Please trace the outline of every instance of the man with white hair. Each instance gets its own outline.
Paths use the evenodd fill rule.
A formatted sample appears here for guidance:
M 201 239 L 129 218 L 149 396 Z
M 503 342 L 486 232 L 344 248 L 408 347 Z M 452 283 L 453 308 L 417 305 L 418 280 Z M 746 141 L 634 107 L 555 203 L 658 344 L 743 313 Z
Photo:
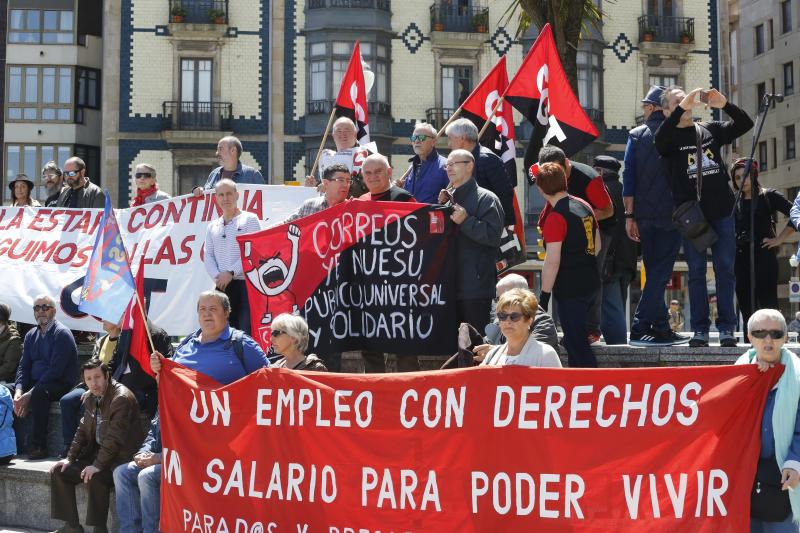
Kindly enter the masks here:
M 213 281 L 216 289 L 228 295 L 231 303 L 230 324 L 250 335 L 250 310 L 239 245 L 236 239 L 237 235 L 255 232 L 261 229 L 258 217 L 250 212 L 242 211 L 238 206 L 238 193 L 235 182 L 225 177 L 215 185 L 216 201 L 222 211 L 222 216 L 209 224 L 206 231 L 204 264 L 207 272 Z
M 37 326 L 26 334 L 23 344 L 23 351 L 16 377 L 14 400 L 14 410 L 17 417 L 25 417 L 32 411 L 33 423 L 32 446 L 29 452 L 29 458 L 34 460 L 47 458 L 47 428 L 51 402 L 57 401 L 75 385 L 78 377 L 78 363 L 76 343 L 70 330 L 56 319 L 56 304 L 53 298 L 47 295 L 38 295 L 34 301 L 33 310 Z
M 788 331 L 792 332 L 796 332 L 800 333 L 800 312 L 795 313 L 795 319 L 790 322 L 788 327 Z
M 452 149 L 463 149 L 471 152 L 474 160 L 474 176 L 478 186 L 495 194 L 498 198 L 503 209 L 505 226 L 515 225 L 515 213 L 513 205 L 514 188 L 516 184 L 516 176 L 509 176 L 501 159 L 489 149 L 478 143 L 478 128 L 468 119 L 463 118 L 453 121 L 446 129 L 446 134 L 448 138 L 448 146 Z
M 372 154 L 366 158 L 362 167 L 362 172 L 365 185 L 367 186 L 368 192 L 360 196 L 360 200 L 379 201 L 416 202 L 415 198 L 406 190 L 391 183 L 391 179 L 392 169 L 386 157 L 381 154 Z
M 323 175 L 324 170 L 331 165 L 338 163 L 345 164 L 351 172 L 350 197 L 356 198 L 368 191 L 362 179 L 361 172 L 362 165 L 369 153 L 367 149 L 358 145 L 356 124 L 349 118 L 344 116 L 337 118 L 332 127 L 332 136 L 337 150 L 325 149 L 321 152 L 318 165 L 318 176 L 306 176 L 304 186 L 317 186 Z
M 220 165 L 211 171 L 204 186 L 198 186 L 193 189 L 194 196 L 202 196 L 205 190 L 214 189 L 218 181 L 226 178 L 235 183 L 264 185 L 265 181 L 261 173 L 255 168 L 242 164 L 240 160 L 243 152 L 242 142 L 234 136 L 227 136 L 219 139 L 215 155 Z
M 430 123 L 416 123 L 411 138 L 412 145 L 415 155 L 409 159 L 411 167 L 404 183 L 397 183 L 411 193 L 419 202 L 428 203 L 437 203 L 439 191 L 447 186 L 448 180 L 446 169 L 446 158 L 436 151 L 437 130 Z

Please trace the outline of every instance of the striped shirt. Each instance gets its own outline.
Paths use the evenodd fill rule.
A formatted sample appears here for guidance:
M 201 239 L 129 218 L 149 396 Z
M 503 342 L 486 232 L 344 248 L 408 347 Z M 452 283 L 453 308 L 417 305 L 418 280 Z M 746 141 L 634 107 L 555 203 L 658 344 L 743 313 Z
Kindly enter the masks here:
M 243 211 L 225 224 L 222 216 L 208 224 L 205 242 L 205 250 L 204 265 L 210 277 L 215 281 L 220 272 L 234 271 L 234 279 L 243 280 L 244 277 L 239 245 L 236 239 L 237 235 L 259 231 L 261 227 L 258 217 L 251 213 Z
M 324 195 L 316 198 L 309 199 L 303 202 L 296 212 L 283 221 L 282 224 L 288 223 L 293 221 L 313 214 L 328 208 L 329 206 Z

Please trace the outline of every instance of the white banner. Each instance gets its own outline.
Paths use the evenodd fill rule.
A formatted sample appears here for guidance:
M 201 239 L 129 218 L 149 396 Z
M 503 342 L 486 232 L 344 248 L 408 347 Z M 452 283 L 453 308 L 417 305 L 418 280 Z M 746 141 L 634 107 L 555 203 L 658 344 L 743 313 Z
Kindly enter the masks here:
M 12 307 L 12 320 L 34 324 L 32 306 L 36 295 L 45 294 L 53 297 L 57 304 L 57 319 L 73 330 L 102 332 L 100 321 L 77 310 L 79 297 L 98 226 L 103 213 L 103 209 L 25 208 L 0 208 L 0 300 Z M 140 258 L 144 256 L 145 294 L 149 301 L 148 315 L 151 321 L 173 335 L 186 335 L 198 328 L 195 306 L 198 293 L 214 287 L 203 265 L 203 247 L 208 223 L 221 215 L 212 193 L 199 198 L 187 195 L 143 206 L 115 211 L 134 273 L 138 267 Z M 303 201 L 316 195 L 315 189 L 306 187 L 238 185 L 240 208 L 258 215 L 263 228 L 279 223 L 295 211 Z

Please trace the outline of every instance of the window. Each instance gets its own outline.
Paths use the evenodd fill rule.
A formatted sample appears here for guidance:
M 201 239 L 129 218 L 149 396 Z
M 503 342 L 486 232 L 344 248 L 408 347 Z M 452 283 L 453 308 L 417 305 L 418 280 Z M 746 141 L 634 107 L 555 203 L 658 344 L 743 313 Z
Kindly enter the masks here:
M 472 67 L 466 66 L 442 66 L 442 107 L 453 112 L 464 101 L 471 91 L 472 87 Z
M 768 170 L 768 149 L 766 141 L 760 141 L 758 148 L 758 155 L 759 171 L 764 171 Z
M 100 74 L 98 70 L 78 67 L 76 76 L 77 78 L 77 84 L 76 105 L 80 107 L 85 107 L 95 109 L 99 109 L 100 105 L 100 89 L 99 80 Z
M 11 9 L 9 13 L 9 28 L 8 39 L 9 43 L 38 44 L 74 44 L 74 29 L 73 10 Z
M 72 155 L 73 147 L 68 145 L 29 145 L 7 144 L 5 152 L 6 178 L 3 186 L 4 202 L 11 201 L 10 191 L 5 184 L 14 179 L 17 174 L 26 174 L 37 185 L 32 193 L 33 197 L 39 200 L 45 200 L 47 195 L 41 182 L 40 175 L 41 169 L 44 164 L 52 160 L 56 161 L 59 167 L 63 167 L 64 162 Z M 97 158 L 99 166 L 99 154 Z
M 576 59 L 578 70 L 578 83 L 579 93 L 578 95 L 581 106 L 587 109 L 601 109 L 602 107 L 600 94 L 602 89 L 601 84 L 601 60 L 599 54 L 588 52 L 590 51 L 578 51 Z
M 788 96 L 794 94 L 793 68 L 793 62 L 788 62 L 783 65 L 783 79 L 784 83 L 783 92 L 784 96 Z
M 332 41 L 330 45 L 330 55 L 328 55 L 327 43 L 311 43 L 309 51 L 310 55 L 309 68 L 309 102 L 317 102 L 335 99 L 338 94 L 342 80 L 345 74 L 352 55 L 354 43 L 349 41 Z M 388 53 L 385 45 L 368 42 L 360 42 L 360 48 L 362 60 L 366 67 L 375 74 L 375 81 L 368 97 L 368 101 L 388 102 L 389 92 Z M 319 110 L 323 108 L 318 106 L 314 106 L 309 109 Z
M 766 84 L 767 83 L 763 82 L 756 85 L 756 103 L 755 108 L 756 110 L 760 109 L 761 103 L 766 93 Z
M 784 34 L 790 32 L 792 29 L 792 17 L 791 0 L 783 0 L 781 3 L 781 33 Z
M 755 27 L 755 55 L 757 56 L 763 54 L 765 51 L 765 44 L 764 25 L 760 24 Z
M 326 70 L 327 62 L 323 60 L 324 61 L 311 61 L 311 70 L 310 89 L 311 91 L 310 100 L 323 100 L 327 98 L 327 81 Z
M 69 67 L 10 66 L 8 69 L 7 108 L 7 120 L 12 121 L 52 121 L 67 122 L 72 120 L 73 69 Z
M 777 168 L 778 159 L 777 152 L 777 141 L 776 137 L 771 139 L 772 143 L 772 155 L 771 168 L 773 169 Z
M 768 22 L 767 41 L 768 46 L 767 47 L 768 50 L 772 50 L 774 46 L 774 38 L 773 40 L 774 33 L 773 20 L 769 18 Z
M 678 80 L 676 75 L 654 74 L 649 75 L 649 86 L 655 86 L 653 85 L 667 87 L 678 85 Z
M 730 67 L 730 77 L 731 83 L 735 85 L 737 82 L 737 72 L 736 67 L 738 60 L 738 35 L 737 30 L 731 29 L 729 36 L 729 40 L 730 44 L 729 48 L 731 56 Z
M 790 160 L 796 158 L 796 150 L 795 129 L 795 125 L 789 125 L 784 128 L 785 146 L 785 159 Z

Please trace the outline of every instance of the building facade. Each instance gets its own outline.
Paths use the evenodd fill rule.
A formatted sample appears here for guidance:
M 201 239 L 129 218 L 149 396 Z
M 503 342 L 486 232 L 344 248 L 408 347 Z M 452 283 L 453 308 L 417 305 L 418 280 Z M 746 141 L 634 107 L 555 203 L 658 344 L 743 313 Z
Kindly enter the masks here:
M 768 108 L 762 131 L 755 145 L 755 158 L 758 162 L 760 185 L 780 190 L 792 202 L 800 190 L 800 162 L 797 151 L 797 142 L 800 131 L 800 103 L 796 81 L 800 75 L 800 3 L 790 0 L 737 0 L 727 2 L 729 13 L 728 37 L 730 58 L 726 74 L 733 100 L 755 119 L 765 93 L 782 95 L 782 102 L 777 101 Z M 792 273 L 787 259 L 796 248 L 797 236 L 779 250 L 779 296 L 782 310 L 788 313 L 790 309 L 788 298 L 788 280 Z M 735 147 L 737 156 L 748 157 L 753 147 L 754 128 L 739 140 Z M 785 226 L 785 216 L 778 219 L 778 232 Z

